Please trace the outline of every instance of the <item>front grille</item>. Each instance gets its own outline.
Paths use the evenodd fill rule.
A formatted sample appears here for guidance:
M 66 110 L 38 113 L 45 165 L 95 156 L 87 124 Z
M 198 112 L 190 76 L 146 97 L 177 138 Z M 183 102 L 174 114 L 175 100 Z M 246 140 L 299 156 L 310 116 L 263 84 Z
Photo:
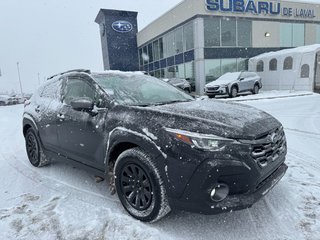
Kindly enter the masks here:
M 284 132 L 282 127 L 281 127 L 269 134 L 263 138 L 258 140 L 257 139 L 253 145 L 252 143 L 252 150 L 251 155 L 256 162 L 261 168 L 266 167 L 269 163 L 273 162 L 279 158 L 279 156 L 283 154 L 286 150 L 286 140 Z
M 216 87 L 208 87 L 207 90 L 210 91 L 216 91 L 221 87 L 218 86 Z

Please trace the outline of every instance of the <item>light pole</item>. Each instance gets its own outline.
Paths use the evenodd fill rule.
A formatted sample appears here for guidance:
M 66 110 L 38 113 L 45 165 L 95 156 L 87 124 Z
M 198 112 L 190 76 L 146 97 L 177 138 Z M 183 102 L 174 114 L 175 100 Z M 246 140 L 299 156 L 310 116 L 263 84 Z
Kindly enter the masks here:
M 40 77 L 40 73 L 38 73 L 38 83 L 39 87 L 41 84 Z
M 19 80 L 21 95 L 21 97 L 23 97 L 23 93 L 21 79 L 20 75 L 19 62 L 17 62 L 17 67 Z

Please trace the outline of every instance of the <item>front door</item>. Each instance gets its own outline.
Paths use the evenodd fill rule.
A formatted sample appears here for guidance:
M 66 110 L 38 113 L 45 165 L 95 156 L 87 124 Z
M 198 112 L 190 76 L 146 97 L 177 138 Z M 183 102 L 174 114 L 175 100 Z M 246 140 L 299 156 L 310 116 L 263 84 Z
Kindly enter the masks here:
M 95 102 L 97 98 L 98 90 L 93 84 L 87 76 L 74 76 L 68 78 L 63 91 L 63 104 L 58 113 L 59 120 L 60 122 L 58 128 L 58 136 L 60 144 L 61 154 L 67 157 L 91 166 L 102 169 L 103 167 L 105 148 L 106 144 L 104 131 L 105 121 L 104 122 L 108 110 L 102 110 L 95 112 L 87 112 L 75 110 L 70 105 L 72 100 L 83 97 L 87 97 L 92 99 Z

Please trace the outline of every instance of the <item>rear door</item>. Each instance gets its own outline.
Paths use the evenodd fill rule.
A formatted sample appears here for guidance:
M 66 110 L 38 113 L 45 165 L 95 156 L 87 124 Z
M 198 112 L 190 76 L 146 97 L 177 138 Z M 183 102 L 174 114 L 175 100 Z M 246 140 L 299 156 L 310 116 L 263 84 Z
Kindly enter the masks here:
M 249 72 L 243 72 L 244 80 L 242 80 L 243 88 L 242 92 L 243 91 L 250 91 L 252 90 L 254 85 L 254 81 L 256 80 L 256 74 Z
M 59 122 L 57 116 L 57 110 L 62 106 L 61 99 L 61 86 L 62 80 L 58 79 L 47 84 L 43 87 L 39 93 L 39 95 L 32 106 L 34 113 L 33 115 L 36 117 L 36 121 L 38 124 L 39 134 L 44 148 L 48 150 L 55 151 L 55 152 L 59 151 L 59 145 L 57 133 L 57 129 Z
M 106 100 L 105 94 L 97 88 L 91 78 L 85 75 L 72 75 L 74 76 L 69 76 L 65 83 L 63 90 L 63 105 L 58 114 L 59 121 L 58 134 L 60 145 L 61 154 L 72 159 L 97 168 L 103 168 L 104 151 L 106 144 L 104 131 L 105 127 L 105 118 L 108 110 L 100 104 L 105 104 Z M 87 97 L 93 100 L 101 109 L 95 113 L 91 112 L 86 112 L 75 110 L 71 107 L 71 101 L 82 97 Z

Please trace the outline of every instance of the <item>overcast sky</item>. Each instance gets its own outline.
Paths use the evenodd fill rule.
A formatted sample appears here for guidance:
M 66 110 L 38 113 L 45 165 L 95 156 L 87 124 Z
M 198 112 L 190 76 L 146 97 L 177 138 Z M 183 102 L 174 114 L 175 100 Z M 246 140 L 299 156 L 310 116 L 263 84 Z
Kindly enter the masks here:
M 0 67 L 2 74 L 0 78 L 0 93 L 6 91 L 19 90 L 19 86 L 17 68 L 17 62 L 19 62 L 22 82 L 24 92 L 30 92 L 38 86 L 38 72 L 40 75 L 40 81 L 44 81 L 44 77 L 70 69 L 81 68 L 96 70 L 103 70 L 103 65 L 100 38 L 99 27 L 94 21 L 97 14 L 100 8 L 130 10 L 139 12 L 138 17 L 139 30 L 180 2 L 182 0 L 163 0 L 159 1 L 149 0 L 43 0 L 0 0 Z
M 40 81 L 44 82 L 44 78 L 62 71 L 78 68 L 88 68 L 94 70 L 103 70 L 102 56 L 99 29 L 98 25 L 94 21 L 97 14 L 100 8 L 130 10 L 139 12 L 138 17 L 138 22 L 140 30 L 152 21 L 179 3 L 182 0 L 163 0 L 159 1 L 151 0 L 36 0 L 0 0 L 0 67 L 2 74 L 0 78 L 0 93 L 6 91 L 19 90 L 18 76 L 17 71 L 17 62 L 19 62 L 22 82 L 24 92 L 31 92 L 39 85 L 38 80 L 38 72 L 40 75 Z M 320 2 L 320 0 L 308 0 L 315 2 Z

